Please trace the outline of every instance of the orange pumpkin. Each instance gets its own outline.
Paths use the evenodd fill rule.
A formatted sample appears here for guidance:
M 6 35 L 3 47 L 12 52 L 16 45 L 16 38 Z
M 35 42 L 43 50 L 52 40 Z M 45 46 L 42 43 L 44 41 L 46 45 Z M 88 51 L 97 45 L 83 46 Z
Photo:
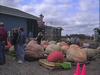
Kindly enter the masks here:
M 69 48 L 69 45 L 63 45 L 61 48 L 61 50 L 65 51 L 63 52 L 66 53 Z
M 48 41 L 43 41 L 42 40 L 41 45 L 45 50 L 49 44 Z
M 12 47 L 12 43 L 11 45 L 10 41 L 7 41 L 6 49 L 7 48 L 8 49 Z
M 43 47 L 45 50 L 48 46 L 49 45 L 43 45 Z
M 81 49 L 79 46 L 75 45 L 71 45 L 69 49 L 67 51 L 66 56 L 67 60 L 77 62 L 85 62 L 87 60 L 87 56 L 86 51 Z
M 69 48 L 75 50 L 79 49 L 81 48 L 77 45 L 73 44 L 72 45 L 71 44 Z

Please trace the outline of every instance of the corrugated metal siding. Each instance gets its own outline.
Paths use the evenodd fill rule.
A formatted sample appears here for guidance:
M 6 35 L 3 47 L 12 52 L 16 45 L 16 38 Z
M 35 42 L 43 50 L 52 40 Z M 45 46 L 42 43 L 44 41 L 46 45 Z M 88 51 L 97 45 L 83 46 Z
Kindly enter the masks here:
M 11 29 L 17 27 L 15 28 L 19 27 L 23 27 L 26 33 L 27 31 L 27 20 L 23 18 L 13 16 L 0 14 L 0 22 L 4 22 L 5 26 L 8 31 L 11 30 Z

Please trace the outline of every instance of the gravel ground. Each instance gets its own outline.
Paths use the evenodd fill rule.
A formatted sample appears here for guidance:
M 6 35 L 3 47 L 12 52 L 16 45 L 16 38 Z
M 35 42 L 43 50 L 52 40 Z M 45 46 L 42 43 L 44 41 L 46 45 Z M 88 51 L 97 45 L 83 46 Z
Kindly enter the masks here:
M 26 62 L 22 64 L 18 64 L 14 59 L 11 58 L 13 57 L 7 56 L 7 61 L 5 65 L 0 65 L 0 75 L 73 75 L 75 70 L 76 66 L 73 66 L 71 70 L 50 70 L 46 69 L 39 65 L 37 61 L 31 62 Z M 99 67 L 100 63 L 100 56 L 97 58 L 95 59 L 97 60 L 91 61 L 91 63 L 87 65 L 87 75 L 100 75 L 100 65 Z

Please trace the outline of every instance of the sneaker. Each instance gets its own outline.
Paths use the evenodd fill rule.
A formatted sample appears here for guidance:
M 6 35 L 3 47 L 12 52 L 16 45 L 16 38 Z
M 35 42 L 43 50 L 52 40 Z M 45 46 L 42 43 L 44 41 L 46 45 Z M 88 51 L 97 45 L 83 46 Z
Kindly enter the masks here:
M 18 63 L 21 64 L 24 62 L 21 60 L 19 60 Z

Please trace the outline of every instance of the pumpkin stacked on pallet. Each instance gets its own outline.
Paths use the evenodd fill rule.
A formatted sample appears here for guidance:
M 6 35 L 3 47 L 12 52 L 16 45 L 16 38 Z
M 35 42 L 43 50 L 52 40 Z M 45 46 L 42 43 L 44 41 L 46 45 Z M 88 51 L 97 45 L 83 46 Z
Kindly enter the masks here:
M 50 62 L 63 62 L 64 60 L 64 56 L 62 52 L 59 51 L 55 51 L 53 52 L 48 56 L 47 60 Z
M 51 69 L 60 68 L 67 69 L 71 69 L 71 63 L 69 62 L 64 62 L 65 57 L 64 59 L 64 57 L 63 50 L 60 48 L 66 45 L 66 43 L 62 42 L 57 43 L 59 44 L 55 44 L 55 42 L 51 42 L 48 44 L 51 44 L 47 46 L 49 47 L 47 47 L 45 52 L 49 54 L 47 57 L 47 59 L 40 59 L 39 62 L 41 65 L 47 68 Z M 66 49 L 66 51 L 67 51 L 67 50 Z
M 33 40 L 32 40 L 27 44 L 25 54 L 26 52 L 26 56 L 28 56 L 32 58 L 41 58 L 43 55 L 44 50 L 42 46 L 37 44 L 37 42 Z
M 49 44 L 49 42 L 47 41 L 41 41 L 41 45 L 45 50 Z
M 65 53 L 66 53 L 70 46 L 66 43 L 65 42 L 61 42 L 60 44 L 61 46 L 61 50 Z
M 61 51 L 61 50 L 60 46 L 59 46 L 55 44 L 52 44 L 48 45 L 45 51 L 48 55 L 49 54 L 53 52 L 54 51 Z
M 81 49 L 78 45 L 70 45 L 69 49 L 67 51 L 66 55 L 66 59 L 67 61 L 80 62 L 85 62 L 87 59 L 87 55 L 85 51 Z

